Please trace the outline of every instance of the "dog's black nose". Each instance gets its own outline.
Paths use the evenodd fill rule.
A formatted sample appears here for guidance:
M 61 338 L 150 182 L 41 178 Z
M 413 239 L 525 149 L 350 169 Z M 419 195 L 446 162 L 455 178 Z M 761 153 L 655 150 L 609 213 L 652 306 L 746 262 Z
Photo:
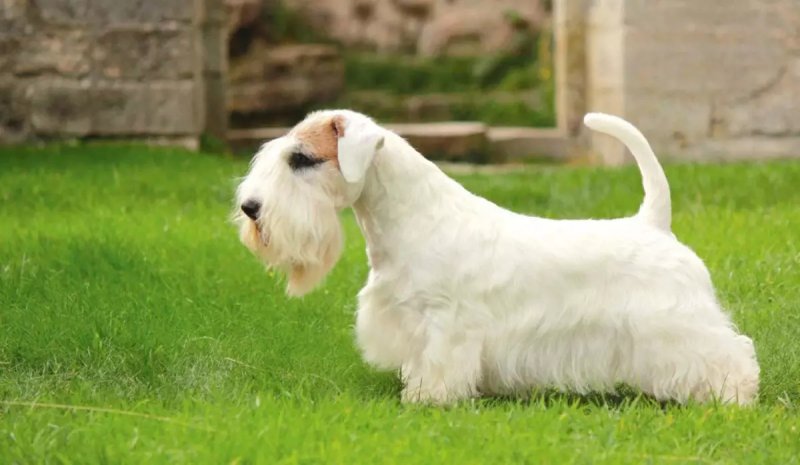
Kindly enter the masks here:
M 258 219 L 259 211 L 261 208 L 261 203 L 255 200 L 250 199 L 241 204 L 241 209 L 250 219 L 254 220 Z

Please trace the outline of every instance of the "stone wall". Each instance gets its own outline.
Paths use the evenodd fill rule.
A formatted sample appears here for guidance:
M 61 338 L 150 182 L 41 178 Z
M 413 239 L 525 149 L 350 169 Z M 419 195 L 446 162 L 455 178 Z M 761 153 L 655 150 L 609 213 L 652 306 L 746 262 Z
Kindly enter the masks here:
M 555 0 L 555 18 L 558 130 L 571 145 L 573 154 L 584 151 L 611 165 L 630 160 L 620 145 L 606 137 L 588 133 L 580 123 L 584 113 L 591 110 L 611 112 L 628 118 L 644 131 L 660 155 L 688 159 L 728 159 L 800 155 L 800 3 L 795 0 Z M 228 118 L 226 102 L 227 63 L 225 3 L 237 0 L 0 0 L 0 144 L 52 138 L 113 137 L 152 138 L 196 143 L 203 132 L 224 136 Z M 508 36 L 506 11 L 515 11 L 534 28 L 546 17 L 543 0 L 280 0 L 347 44 L 390 50 L 413 50 L 422 54 L 460 53 L 471 46 L 480 51 L 492 50 Z M 342 67 L 314 50 L 309 53 L 331 63 L 328 70 Z M 271 101 L 272 88 L 253 88 Z M 286 66 L 267 60 L 276 70 Z M 236 20 L 242 22 L 246 12 L 241 10 Z M 235 101 L 249 103 L 250 95 Z
M 221 3 L 213 0 L 168 0 L 146 1 L 89 0 L 0 0 L 0 142 L 11 143 L 41 139 L 72 137 L 149 137 L 195 145 L 202 132 L 206 131 L 222 136 L 226 125 L 224 79 L 226 56 L 224 40 L 224 11 Z
M 629 161 L 619 144 L 602 135 L 588 136 L 575 125 L 583 112 L 589 110 L 604 111 L 624 116 L 643 130 L 660 156 L 702 160 L 800 156 L 800 3 L 796 0 L 661 0 L 657 2 L 642 0 L 561 0 L 555 7 L 562 10 L 561 35 L 574 41 L 560 55 L 562 121 L 574 140 L 585 140 L 590 151 L 608 165 Z
M 299 0 L 270 0 L 272 4 L 280 3 L 285 7 L 298 12 L 314 27 L 330 37 L 346 45 L 391 52 L 413 52 L 425 56 L 432 56 L 448 54 L 476 54 L 492 52 L 508 47 L 514 36 L 515 27 L 528 27 L 535 31 L 539 30 L 548 17 L 541 0 Z

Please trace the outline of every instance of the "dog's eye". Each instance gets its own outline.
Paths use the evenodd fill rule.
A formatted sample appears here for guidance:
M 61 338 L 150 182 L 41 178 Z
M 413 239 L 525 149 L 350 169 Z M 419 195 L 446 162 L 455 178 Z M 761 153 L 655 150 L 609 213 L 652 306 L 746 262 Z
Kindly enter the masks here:
M 301 152 L 293 152 L 290 156 L 288 162 L 292 170 L 297 170 L 308 167 L 312 167 L 322 163 L 326 160 L 320 159 L 310 157 Z

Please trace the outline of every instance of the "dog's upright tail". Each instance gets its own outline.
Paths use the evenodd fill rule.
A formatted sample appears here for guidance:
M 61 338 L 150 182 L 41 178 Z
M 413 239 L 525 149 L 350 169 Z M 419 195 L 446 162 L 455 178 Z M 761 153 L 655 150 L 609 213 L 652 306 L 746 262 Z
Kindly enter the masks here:
M 613 136 L 623 142 L 633 155 L 641 172 L 644 191 L 644 199 L 637 216 L 648 223 L 666 231 L 671 231 L 671 202 L 669 185 L 663 170 L 646 138 L 634 125 L 619 117 L 601 113 L 588 113 L 584 119 L 584 124 L 593 130 Z

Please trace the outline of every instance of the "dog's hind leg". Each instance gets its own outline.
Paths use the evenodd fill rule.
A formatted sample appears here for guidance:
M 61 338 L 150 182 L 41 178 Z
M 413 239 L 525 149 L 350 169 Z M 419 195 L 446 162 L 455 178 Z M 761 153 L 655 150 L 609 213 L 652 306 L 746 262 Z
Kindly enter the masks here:
M 649 334 L 640 334 L 635 343 L 635 353 L 631 363 L 629 383 L 661 400 L 708 402 L 715 401 L 745 405 L 750 404 L 755 400 L 758 390 L 759 369 L 752 342 L 748 337 L 736 334 L 733 329 L 725 327 L 697 328 L 683 325 Z

